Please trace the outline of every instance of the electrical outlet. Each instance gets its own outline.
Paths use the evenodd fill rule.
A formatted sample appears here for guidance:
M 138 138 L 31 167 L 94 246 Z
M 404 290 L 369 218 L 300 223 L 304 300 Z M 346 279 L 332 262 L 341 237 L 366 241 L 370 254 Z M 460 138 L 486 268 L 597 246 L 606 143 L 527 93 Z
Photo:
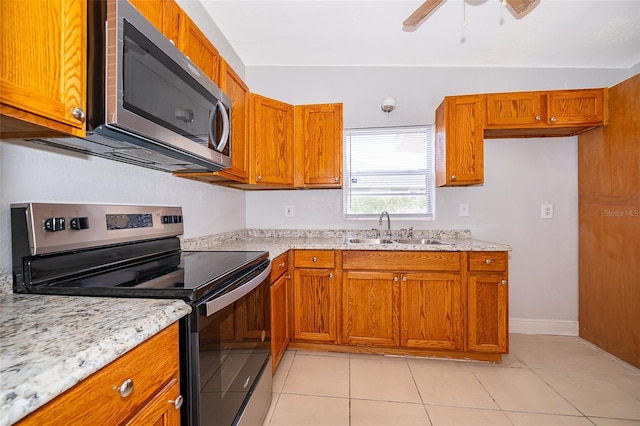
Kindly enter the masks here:
M 553 218 L 553 205 L 551 204 L 542 204 L 541 209 L 541 218 L 544 219 L 549 219 Z
M 460 217 L 464 217 L 469 216 L 469 204 L 467 203 L 460 203 L 459 206 L 459 215 Z
M 288 217 L 293 217 L 294 215 L 294 206 L 292 205 L 286 205 L 285 208 L 285 216 Z

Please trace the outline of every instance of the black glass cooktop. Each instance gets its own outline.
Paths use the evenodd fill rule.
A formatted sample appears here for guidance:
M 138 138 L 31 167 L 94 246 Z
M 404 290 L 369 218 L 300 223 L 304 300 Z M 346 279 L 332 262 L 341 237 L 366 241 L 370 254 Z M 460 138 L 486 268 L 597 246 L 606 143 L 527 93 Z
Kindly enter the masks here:
M 268 264 L 268 252 L 254 251 L 175 251 L 151 257 L 147 256 L 138 260 L 131 258 L 124 262 L 108 262 L 86 266 L 80 269 L 76 263 L 79 255 L 69 258 L 59 258 L 53 257 L 45 264 L 41 258 L 29 268 L 32 277 L 29 289 L 32 293 L 101 296 L 167 298 L 179 298 L 191 301 L 196 301 L 223 291 L 229 284 L 242 279 L 242 277 L 255 275 Z M 68 267 L 73 272 L 60 276 L 65 261 L 74 263 Z M 50 263 L 58 262 L 57 274 L 52 274 Z

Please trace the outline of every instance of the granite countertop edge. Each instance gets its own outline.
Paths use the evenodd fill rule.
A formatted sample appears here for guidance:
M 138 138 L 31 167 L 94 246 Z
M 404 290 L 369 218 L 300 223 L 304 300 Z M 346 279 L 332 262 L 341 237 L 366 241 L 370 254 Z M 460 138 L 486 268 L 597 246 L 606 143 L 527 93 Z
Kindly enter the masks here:
M 6 294 L 0 296 L 0 382 L 0 426 L 10 425 L 31 413 L 189 313 L 192 307 L 180 300 L 160 299 L 134 299 Z

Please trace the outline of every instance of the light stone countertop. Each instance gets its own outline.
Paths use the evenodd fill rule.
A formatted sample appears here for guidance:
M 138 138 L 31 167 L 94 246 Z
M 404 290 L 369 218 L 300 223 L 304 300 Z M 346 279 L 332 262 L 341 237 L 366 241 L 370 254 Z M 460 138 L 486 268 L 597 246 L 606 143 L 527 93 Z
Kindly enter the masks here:
M 187 314 L 191 311 L 191 307 L 181 300 L 153 299 L 137 299 L 6 294 L 0 294 L 0 426 L 10 425 L 43 405 Z M 0 281 L 11 283 L 5 274 Z
M 344 250 L 380 250 L 403 251 L 511 251 L 511 246 L 471 238 L 471 233 L 467 230 L 414 230 L 414 238 L 433 238 L 442 240 L 449 244 L 405 244 L 395 243 L 381 244 L 347 243 L 346 238 L 373 238 L 372 231 L 368 230 L 260 230 L 251 229 L 205 237 L 183 240 L 182 245 L 183 250 L 212 250 L 247 251 L 258 250 L 269 251 L 271 259 L 291 249 Z

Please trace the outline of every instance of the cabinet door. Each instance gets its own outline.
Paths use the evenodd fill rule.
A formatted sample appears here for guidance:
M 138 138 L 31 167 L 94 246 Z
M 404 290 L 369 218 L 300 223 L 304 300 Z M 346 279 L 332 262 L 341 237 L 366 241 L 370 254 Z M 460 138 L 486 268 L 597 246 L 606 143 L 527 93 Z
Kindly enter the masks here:
M 290 340 L 288 321 L 289 310 L 288 303 L 288 288 L 289 276 L 286 274 L 280 276 L 271 286 L 271 343 L 272 365 L 272 371 L 274 374 L 285 351 Z
M 225 60 L 220 58 L 220 81 L 222 91 L 230 97 L 232 101 L 232 107 L 231 126 L 232 130 L 231 137 L 232 163 L 231 167 L 217 173 L 218 175 L 229 178 L 235 181 L 246 183 L 248 182 L 248 157 L 249 151 L 248 147 L 249 141 L 248 129 L 249 121 L 249 89 L 246 85 L 233 69 L 229 66 Z
M 461 278 L 459 274 L 447 273 L 404 273 L 401 280 L 401 345 L 408 347 L 459 350 L 463 350 L 463 314 Z
M 342 184 L 342 167 L 343 123 L 342 104 L 322 104 L 318 105 L 304 105 L 295 107 L 295 156 L 296 172 L 295 187 L 303 187 L 340 188 Z
M 479 94 L 478 95 L 464 96 L 447 97 L 436 111 L 436 186 L 451 186 L 481 184 L 484 178 L 483 153 L 484 134 L 485 98 Z
M 190 18 L 183 12 L 182 12 L 179 18 L 179 37 L 178 48 L 213 81 L 219 86 L 219 53 L 212 43 L 206 37 Z
M 336 288 L 333 270 L 327 269 L 294 269 L 294 289 L 293 293 L 294 301 L 294 338 L 300 340 L 307 340 L 334 343 L 336 339 L 336 314 L 335 309 Z
M 486 96 L 487 114 L 487 126 L 535 125 L 542 123 L 542 114 L 541 92 L 519 92 L 517 93 L 506 93 L 490 94 Z
M 399 346 L 399 322 L 400 288 L 398 276 L 390 272 L 379 272 L 345 271 L 343 277 L 343 341 L 348 344 L 358 344 L 380 346 Z
M 21 1 L 13 0 L 1 0 L 0 5 L 0 14 L 2 21 L 0 33 L 0 138 L 54 135 L 52 131 L 84 137 L 85 133 L 84 117 L 74 118 L 74 110 L 86 113 L 86 2 L 82 0 Z
M 583 90 L 552 91 L 547 94 L 547 123 L 553 125 L 594 124 L 601 124 L 605 123 L 605 99 L 606 89 L 587 89 Z
M 181 21 L 182 16 L 186 15 L 174 0 L 163 0 L 163 24 L 162 31 L 165 36 L 169 40 L 175 45 L 177 46 L 179 41 Z
M 471 273 L 469 277 L 468 294 L 468 350 L 477 352 L 504 353 L 508 352 L 508 289 L 506 276 L 502 274 L 489 274 Z
M 131 419 L 126 424 L 129 426 L 144 426 L 148 425 L 161 426 L 180 426 L 180 403 L 176 404 L 180 395 L 180 388 L 178 379 L 173 379 L 144 407 Z
M 293 147 L 293 106 L 276 100 L 257 95 L 251 94 L 250 126 L 251 152 L 250 158 L 252 159 L 251 183 L 292 187 L 294 182 L 293 173 L 294 152 Z
M 163 0 L 128 0 L 143 16 L 161 32 L 163 31 Z

